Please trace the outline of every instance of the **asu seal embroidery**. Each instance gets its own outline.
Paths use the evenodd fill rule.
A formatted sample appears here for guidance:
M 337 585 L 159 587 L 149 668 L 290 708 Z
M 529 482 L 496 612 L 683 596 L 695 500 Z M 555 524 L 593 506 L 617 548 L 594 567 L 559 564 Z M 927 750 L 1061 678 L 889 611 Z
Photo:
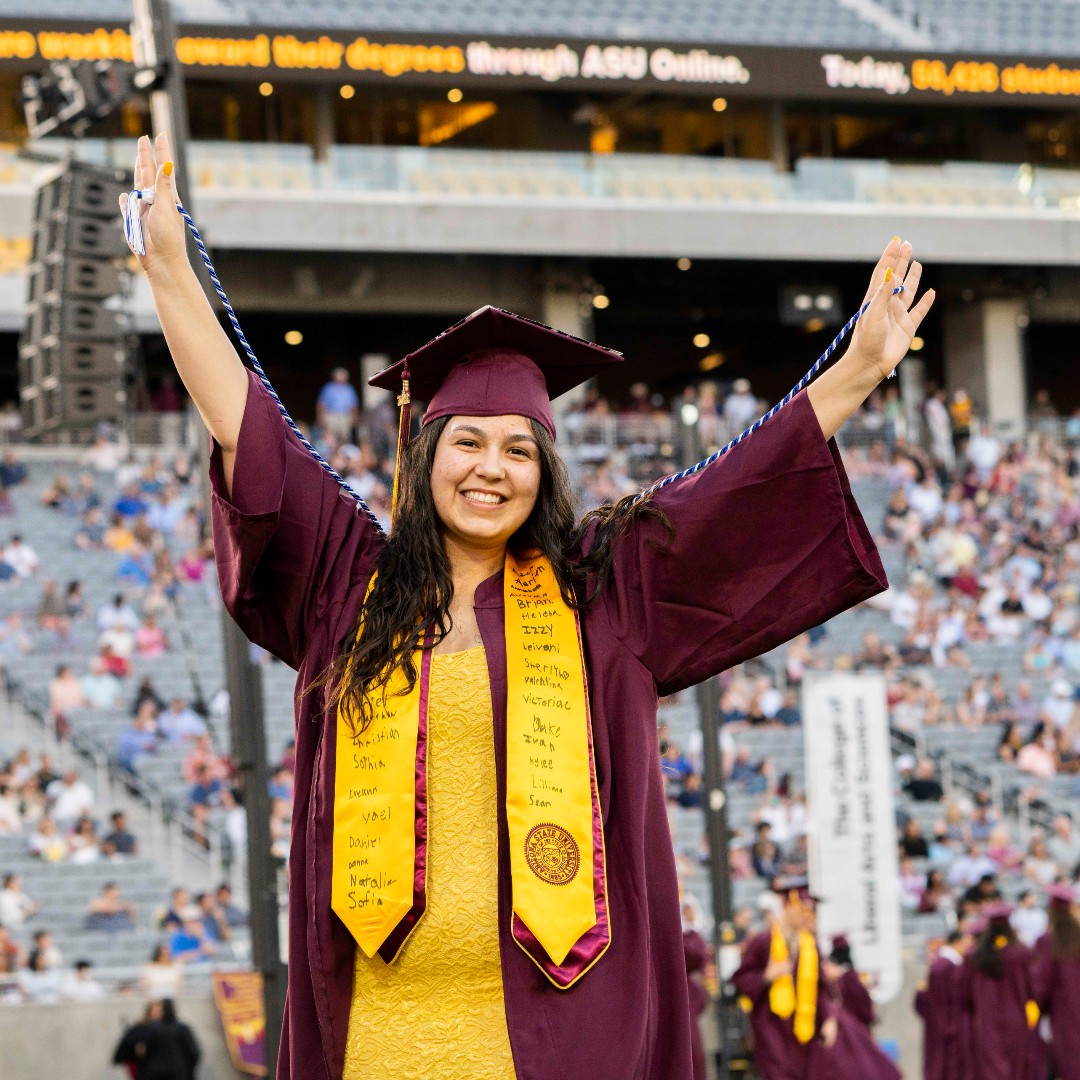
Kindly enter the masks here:
M 578 844 L 566 829 L 552 823 L 541 823 L 529 830 L 525 840 L 525 854 L 528 867 L 541 880 L 552 885 L 562 885 L 570 883 L 578 872 L 580 861 Z

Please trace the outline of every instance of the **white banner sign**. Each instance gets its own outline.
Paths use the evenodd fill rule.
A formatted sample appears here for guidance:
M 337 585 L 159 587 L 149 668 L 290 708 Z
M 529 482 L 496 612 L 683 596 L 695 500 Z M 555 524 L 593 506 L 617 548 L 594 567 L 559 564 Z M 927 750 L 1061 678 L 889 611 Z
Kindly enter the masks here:
M 834 934 L 847 935 L 857 970 L 872 976 L 874 1000 L 887 1003 L 901 988 L 902 978 L 897 846 L 884 679 L 880 674 L 809 673 L 803 683 L 803 723 L 805 735 L 811 889 L 822 901 L 817 929 L 824 950 Z

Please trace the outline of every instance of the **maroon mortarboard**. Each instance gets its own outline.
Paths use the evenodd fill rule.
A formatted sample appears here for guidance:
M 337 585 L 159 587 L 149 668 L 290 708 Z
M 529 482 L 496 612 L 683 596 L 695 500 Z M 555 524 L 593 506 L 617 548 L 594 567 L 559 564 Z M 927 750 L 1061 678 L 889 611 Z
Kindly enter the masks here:
M 396 363 L 373 376 L 368 383 L 398 393 L 404 378 L 409 380 L 410 396 L 427 403 L 424 424 L 441 416 L 459 414 L 483 416 L 517 414 L 539 421 L 554 438 L 554 423 L 549 402 L 611 365 L 624 359 L 620 353 L 496 307 L 486 306 L 472 313 Z
M 804 876 L 779 877 L 773 880 L 771 887 L 773 891 L 781 895 L 787 904 L 796 901 L 816 904 L 820 902 L 818 897 L 811 892 L 808 879 Z
M 483 416 L 520 415 L 539 422 L 554 440 L 555 426 L 550 401 L 600 372 L 605 366 L 623 361 L 622 354 L 499 308 L 488 305 L 472 313 L 396 363 L 369 378 L 369 384 L 398 393 L 399 419 L 398 463 L 407 444 L 413 397 L 427 403 L 423 424 L 444 416 L 459 415 Z M 393 503 L 396 508 L 397 480 L 396 471 Z
M 833 951 L 850 949 L 850 942 L 846 935 L 841 933 L 833 936 L 831 941 Z
M 1046 890 L 1048 899 L 1050 904 L 1069 907 L 1075 902 L 1075 895 L 1073 886 L 1066 884 L 1050 884 Z
M 973 937 L 976 937 L 984 932 L 989 924 L 989 920 L 984 916 L 975 916 L 968 921 L 966 925 L 966 932 Z
M 1008 921 L 1014 910 L 1014 906 L 1006 901 L 996 900 L 987 903 L 981 908 L 981 913 L 989 922 L 1002 921 Z

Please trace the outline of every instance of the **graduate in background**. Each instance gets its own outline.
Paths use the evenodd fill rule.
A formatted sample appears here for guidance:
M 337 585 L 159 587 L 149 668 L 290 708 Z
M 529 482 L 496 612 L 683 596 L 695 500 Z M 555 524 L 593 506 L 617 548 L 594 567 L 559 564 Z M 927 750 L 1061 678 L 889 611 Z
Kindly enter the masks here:
M 826 976 L 830 984 L 834 999 L 870 1033 L 877 1019 L 872 998 L 863 978 L 854 966 L 849 940 L 843 934 L 834 936 L 830 956 L 826 966 Z
M 1051 1054 L 1060 1080 L 1080 1080 L 1080 923 L 1073 887 L 1069 885 L 1051 885 L 1048 890 L 1049 930 L 1037 941 L 1034 951 L 1034 983 L 1038 1004 L 1049 1019 L 1051 1035 Z
M 1019 942 L 1010 923 L 1012 905 L 996 900 L 983 908 L 987 923 L 963 964 L 962 989 L 965 1007 L 971 1018 L 971 1077 L 975 1080 L 1042 1080 L 1045 1075 L 1045 1050 L 1041 1051 L 1042 1068 L 1039 1072 L 1040 1052 L 1036 1043 L 1039 1012 L 1035 999 L 1031 951 Z
M 963 931 L 956 930 L 931 954 L 927 982 L 916 992 L 914 1009 L 924 1022 L 923 1080 L 967 1080 L 970 1063 L 970 1016 L 965 1007 L 963 991 L 963 956 L 972 941 Z
M 816 942 L 816 901 L 805 880 L 778 880 L 773 887 L 784 903 L 771 928 L 747 940 L 742 961 L 732 980 L 737 992 L 749 1000 L 755 1071 L 762 1080 L 802 1080 L 806 1075 L 812 1041 L 819 1040 L 830 1048 L 836 1041 L 838 1026 L 833 1002 L 819 960 Z

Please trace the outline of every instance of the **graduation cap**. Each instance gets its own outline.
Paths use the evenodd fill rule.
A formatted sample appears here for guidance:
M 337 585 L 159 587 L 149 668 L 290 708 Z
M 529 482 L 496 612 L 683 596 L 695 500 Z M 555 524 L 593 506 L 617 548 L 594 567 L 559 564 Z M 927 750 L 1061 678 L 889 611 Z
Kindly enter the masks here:
M 1071 907 L 1075 901 L 1075 894 L 1072 886 L 1065 884 L 1050 884 L 1046 890 L 1049 903 L 1053 906 L 1058 906 Z
M 459 415 L 481 416 L 520 415 L 539 422 L 554 440 L 555 428 L 550 402 L 609 366 L 624 359 L 622 354 L 497 307 L 486 306 L 475 311 L 393 365 L 371 377 L 368 384 L 396 393 L 400 409 L 398 463 L 408 442 L 413 397 L 427 403 L 423 424 L 444 416 Z M 395 469 L 394 498 L 395 508 L 398 483 Z
M 771 887 L 773 891 L 781 895 L 787 903 L 799 902 L 816 904 L 820 902 L 819 898 L 811 892 L 808 878 L 803 875 L 797 876 L 779 877 L 773 880 Z
M 988 903 L 983 906 L 981 913 L 989 923 L 1005 921 L 1008 921 L 1014 910 L 1014 906 L 1006 901 L 996 900 Z

